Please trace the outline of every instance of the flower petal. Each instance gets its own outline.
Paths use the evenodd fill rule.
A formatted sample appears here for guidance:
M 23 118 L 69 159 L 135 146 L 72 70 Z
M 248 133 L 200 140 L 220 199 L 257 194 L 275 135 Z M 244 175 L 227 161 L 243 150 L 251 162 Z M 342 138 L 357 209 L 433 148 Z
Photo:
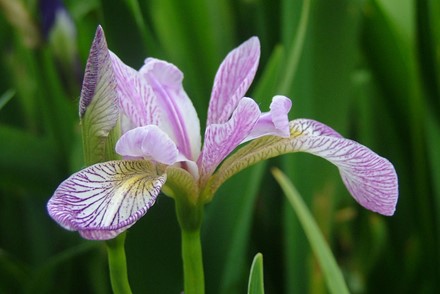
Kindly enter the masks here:
M 306 136 L 302 135 L 291 141 L 291 146 L 294 150 L 306 152 L 319 156 L 331 162 L 337 166 L 341 174 L 343 181 L 347 188 L 358 203 L 370 210 L 386 215 L 391 215 L 394 213 L 398 195 L 397 175 L 391 163 L 386 159 L 381 157 L 366 147 L 354 141 L 348 139 L 329 136 Z
M 321 157 L 335 164 L 339 170 L 344 183 L 356 201 L 368 209 L 386 215 L 390 215 L 394 213 L 398 197 L 397 175 L 393 166 L 389 161 L 381 157 L 366 147 L 356 142 L 342 137 L 336 132 L 324 124 L 312 120 L 300 119 L 290 122 L 291 136 L 287 138 L 268 136 L 257 139 L 241 148 L 224 162 L 212 178 L 211 185 L 205 193 L 213 194 L 223 182 L 236 173 L 257 162 L 283 154 L 294 152 L 307 152 Z
M 119 97 L 119 104 L 124 113 L 129 120 L 130 127 L 127 129 L 151 124 L 158 125 L 159 122 L 158 107 L 152 88 L 147 84 L 137 71 L 123 63 L 114 53 L 110 52 L 111 59 L 117 82 L 117 89 Z
M 131 130 L 122 135 L 116 144 L 115 149 L 118 154 L 133 159 L 138 158 L 142 158 L 169 165 L 174 164 L 177 160 L 179 153 L 175 144 L 166 133 L 163 132 L 158 126 L 152 125 L 140 127 Z
M 159 192 L 166 179 L 166 174 L 159 173 L 151 162 L 140 160 L 135 161 L 112 161 L 93 165 L 74 174 L 62 183 L 47 204 L 49 215 L 66 229 L 79 231 L 84 238 L 104 240 L 112 238 L 135 223 L 139 218 L 143 216 L 154 203 Z
M 289 137 L 290 135 L 289 123 L 288 116 L 288 112 L 290 111 L 292 103 L 290 99 L 284 96 L 278 95 L 274 97 L 270 106 L 270 112 L 264 113 L 262 114 L 254 127 L 251 132 L 242 143 L 252 140 L 256 138 L 268 135 L 272 135 L 284 137 Z
M 104 159 L 106 141 L 111 131 L 116 127 L 119 116 L 118 99 L 118 94 L 116 90 L 117 84 L 114 72 L 112 68 L 112 63 L 102 28 L 99 26 L 96 33 L 90 52 L 86 67 L 81 93 L 79 112 L 81 120 L 85 149 L 84 151 L 87 162 L 96 162 Z
M 249 98 L 243 98 L 239 103 L 231 118 L 228 122 L 221 124 L 211 124 L 206 128 L 204 146 L 200 157 L 198 161 L 198 164 L 201 170 L 201 177 L 206 177 L 211 175 L 221 161 L 229 155 L 248 135 L 254 126 L 261 113 L 255 101 Z
M 182 86 L 183 74 L 178 68 L 171 64 L 154 58 L 148 58 L 139 73 L 147 82 L 152 89 L 157 100 L 160 111 L 159 115 L 160 119 L 158 125 L 163 130 L 173 139 L 181 153 L 190 160 L 195 160 L 199 156 L 201 147 L 200 124 L 197 114 L 193 105 Z
M 207 125 L 224 123 L 228 121 L 239 102 L 243 98 L 254 78 L 258 66 L 260 55 L 260 45 L 258 37 L 252 37 L 241 45 L 228 54 L 220 66 L 215 77 L 209 107 L 208 114 Z
M 344 138 L 340 134 L 328 126 L 320 122 L 314 120 L 308 119 L 295 119 L 289 123 L 290 132 L 292 137 L 300 135 L 311 136 L 328 136 L 340 138 Z

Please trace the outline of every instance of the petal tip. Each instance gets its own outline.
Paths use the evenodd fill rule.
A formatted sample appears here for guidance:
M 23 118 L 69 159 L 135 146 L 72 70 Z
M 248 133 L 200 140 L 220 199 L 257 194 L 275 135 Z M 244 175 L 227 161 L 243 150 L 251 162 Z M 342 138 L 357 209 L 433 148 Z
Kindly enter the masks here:
M 110 59 L 108 49 L 105 37 L 104 32 L 101 26 L 98 26 L 92 44 L 87 62 L 86 69 L 84 76 L 83 81 L 80 98 L 79 111 L 80 117 L 83 117 L 95 94 L 96 87 L 99 80 L 99 76 L 98 72 L 103 62 L 101 56 L 107 54 L 106 59 Z

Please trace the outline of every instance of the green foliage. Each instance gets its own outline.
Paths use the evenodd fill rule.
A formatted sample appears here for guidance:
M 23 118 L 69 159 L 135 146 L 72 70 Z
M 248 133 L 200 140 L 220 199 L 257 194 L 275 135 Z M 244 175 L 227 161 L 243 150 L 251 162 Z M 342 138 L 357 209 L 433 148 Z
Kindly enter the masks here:
M 261 253 L 258 253 L 254 258 L 251 268 L 250 273 L 248 287 L 248 294 L 264 294 L 264 289 L 263 268 L 263 257 Z
M 318 226 L 310 212 L 296 189 L 286 176 L 279 169 L 274 169 L 272 172 L 277 181 L 281 187 L 297 216 L 306 235 L 321 268 L 328 287 L 329 291 L 334 294 L 340 293 L 341 294 L 349 293 L 342 274 L 323 236 L 320 231 Z
M 293 99 L 292 117 L 306 117 L 322 121 L 346 136 L 362 143 L 394 163 L 399 177 L 400 198 L 394 217 L 383 217 L 358 207 L 345 189 L 335 168 L 324 161 L 304 154 L 287 155 L 244 170 L 225 183 L 205 210 L 202 238 L 207 293 L 245 293 L 254 252 L 264 253 L 264 285 L 267 293 L 326 293 L 326 274 L 317 263 L 300 222 L 267 168 L 279 166 L 295 185 L 327 241 L 351 293 L 434 293 L 440 290 L 440 158 L 438 150 L 440 134 L 440 6 L 436 0 L 322 0 L 236 1 L 170 0 L 158 1 L 118 0 L 114 1 L 64 0 L 77 34 L 64 44 L 49 44 L 63 39 L 63 30 L 56 30 L 56 38 L 46 40 L 42 34 L 39 1 L 1 0 L 0 5 L 0 197 L 0 293 L 109 293 L 110 283 L 104 243 L 83 241 L 76 233 L 67 232 L 54 223 L 47 214 L 45 206 L 58 183 L 85 165 L 82 154 L 78 107 L 82 78 L 91 43 L 98 23 L 103 26 L 111 50 L 130 66 L 138 69 L 148 55 L 174 62 L 185 74 L 184 85 L 199 114 L 203 129 L 214 74 L 223 57 L 234 47 L 253 35 L 260 36 L 262 57 L 256 79 L 249 93 L 266 110 L 273 95 L 284 94 Z M 156 204 L 127 234 L 126 245 L 129 280 L 134 293 L 179 293 L 183 288 L 179 230 L 172 198 L 160 196 Z M 56 48 L 71 46 L 63 59 Z

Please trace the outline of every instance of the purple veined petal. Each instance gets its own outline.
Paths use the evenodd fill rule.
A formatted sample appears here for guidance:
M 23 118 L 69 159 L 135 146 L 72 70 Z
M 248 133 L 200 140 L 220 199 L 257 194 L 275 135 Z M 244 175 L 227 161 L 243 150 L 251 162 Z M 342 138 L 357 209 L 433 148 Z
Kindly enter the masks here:
M 125 115 L 129 120 L 131 127 L 138 127 L 151 124 L 158 125 L 159 123 L 158 106 L 152 88 L 145 82 L 137 71 L 123 63 L 114 53 L 110 51 L 110 55 L 117 83 L 117 90 L 119 97 L 119 104 Z
M 110 55 L 102 28 L 98 27 L 90 52 L 86 67 L 81 93 L 79 108 L 79 113 L 81 121 L 82 132 L 84 140 L 84 155 L 87 163 L 91 163 L 103 161 L 105 157 L 107 143 L 111 132 L 115 129 L 115 135 L 119 130 L 118 125 L 118 121 L 120 114 L 118 104 L 119 99 L 117 91 L 117 82 L 113 69 Z
M 103 240 L 112 238 L 135 223 L 155 202 L 157 196 L 166 180 L 166 174 L 158 173 L 155 166 L 150 162 L 142 160 L 132 161 L 125 161 L 121 160 L 95 164 L 72 175 L 59 186 L 49 201 L 47 206 L 50 216 L 62 226 L 69 230 L 79 231 L 82 236 L 89 239 Z
M 344 137 L 330 127 L 320 122 L 310 119 L 303 119 L 299 118 L 301 119 L 296 119 L 289 123 L 290 132 L 293 137 L 298 135 L 315 136 L 328 136 L 342 138 Z
M 157 100 L 157 104 L 159 107 L 160 115 L 159 127 L 163 130 L 173 139 L 181 153 L 186 157 L 191 160 L 197 159 L 200 153 L 201 146 L 200 123 L 197 114 L 193 105 L 182 86 L 183 74 L 178 68 L 171 64 L 154 58 L 148 58 L 140 71 L 140 74 L 152 89 Z
M 138 127 L 128 131 L 122 135 L 116 144 L 115 149 L 117 153 L 127 158 L 142 158 L 169 165 L 174 164 L 178 159 L 179 152 L 175 144 L 166 133 L 161 130 L 158 126 L 152 125 Z
M 101 26 L 98 26 L 92 45 L 88 59 L 82 86 L 79 107 L 79 113 L 81 118 L 85 115 L 86 111 L 92 102 L 98 106 L 100 112 L 105 112 L 105 116 L 112 116 L 112 121 L 117 119 L 118 113 L 119 112 L 117 106 L 118 100 L 117 94 L 115 90 L 116 86 L 116 81 L 114 73 L 112 69 L 112 64 L 104 33 Z
M 212 174 L 221 161 L 227 157 L 248 135 L 257 121 L 261 113 L 258 106 L 255 101 L 249 98 L 243 98 L 239 103 L 231 118 L 228 122 L 221 124 L 211 124 L 206 128 L 204 144 L 201 155 L 198 162 L 201 172 L 201 177 L 207 177 Z
M 258 120 L 251 132 L 242 143 L 264 136 L 269 135 L 273 135 L 287 138 L 290 136 L 290 132 L 288 114 L 291 108 L 292 104 L 291 100 L 284 96 L 278 95 L 274 97 L 270 106 L 270 112 L 263 113 Z
M 356 201 L 366 208 L 385 215 L 393 215 L 398 197 L 398 182 L 396 173 L 392 164 L 386 159 L 378 155 L 366 147 L 354 141 L 337 136 L 332 129 L 314 121 L 309 121 L 305 119 L 291 121 L 291 129 L 294 131 L 305 130 L 301 133 L 299 132 L 292 138 L 290 148 L 296 151 L 301 151 L 313 154 L 321 157 L 329 161 L 337 166 L 339 170 L 344 183 Z
M 228 54 L 220 66 L 215 77 L 209 105 L 208 114 L 207 125 L 224 123 L 228 121 L 239 102 L 243 98 L 254 78 L 258 66 L 260 55 L 260 45 L 258 37 L 252 37 L 241 45 Z
M 395 170 L 391 163 L 361 144 L 345 138 L 329 127 L 317 121 L 305 119 L 298 119 L 290 122 L 291 137 L 287 138 L 275 136 L 265 136 L 252 141 L 242 147 L 224 161 L 211 178 L 210 185 L 205 192 L 209 200 L 218 188 L 228 179 L 235 174 L 248 167 L 261 161 L 284 154 L 295 152 L 307 152 L 321 157 L 329 161 L 338 167 L 344 183 L 356 201 L 368 209 L 386 215 L 390 215 L 394 213 L 398 197 L 398 182 Z

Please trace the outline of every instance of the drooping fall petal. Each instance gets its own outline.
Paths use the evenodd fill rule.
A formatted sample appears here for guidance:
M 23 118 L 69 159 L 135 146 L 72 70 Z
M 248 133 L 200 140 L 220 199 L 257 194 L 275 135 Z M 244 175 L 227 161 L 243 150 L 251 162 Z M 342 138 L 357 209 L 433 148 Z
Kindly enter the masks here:
M 125 229 L 129 227 L 145 214 L 154 203 L 166 179 L 166 174 L 157 171 L 155 165 L 150 162 L 142 160 L 135 161 L 112 161 L 93 165 L 74 174 L 62 183 L 47 204 L 49 215 L 66 229 L 79 231 L 84 238 L 104 240 L 112 238 Z
M 201 172 L 201 177 L 206 177 L 212 174 L 212 173 L 220 163 L 224 159 L 246 138 L 254 126 L 261 113 L 258 106 L 255 101 L 249 98 L 241 99 L 230 120 L 222 124 L 212 124 L 207 127 L 205 134 L 204 146 L 198 162 Z
M 224 123 L 228 121 L 240 101 L 244 96 L 253 80 L 258 66 L 260 55 L 260 44 L 257 37 L 253 37 L 229 53 L 220 66 L 215 77 L 208 112 L 207 125 Z
M 329 161 L 338 167 L 343 181 L 345 185 L 357 202 L 366 208 L 385 215 L 393 215 L 398 197 L 398 182 L 395 170 L 391 163 L 386 159 L 378 155 L 366 147 L 354 141 L 343 138 L 331 136 L 324 136 L 316 133 L 315 127 L 322 127 L 322 124 L 316 122 L 304 120 L 292 121 L 291 128 L 294 132 L 298 132 L 297 138 L 291 142 L 291 148 L 319 156 Z M 310 129 L 304 132 L 304 128 Z
M 224 162 L 213 177 L 209 187 L 207 193 L 214 193 L 223 182 L 239 171 L 260 161 L 280 155 L 293 152 L 307 152 L 321 157 L 336 165 L 340 172 L 344 183 L 356 201 L 366 208 L 385 215 L 390 215 L 394 213 L 398 197 L 398 182 L 395 170 L 391 163 L 361 144 L 342 137 L 335 131 L 323 124 L 312 120 L 304 119 L 299 119 L 290 122 L 291 138 L 284 138 L 273 136 L 262 137 L 251 142 L 240 149 Z
M 170 136 L 176 144 L 179 150 L 184 156 L 190 160 L 195 160 L 199 156 L 201 147 L 200 124 L 197 114 L 193 105 L 182 86 L 183 74 L 177 67 L 167 62 L 152 58 L 149 58 L 145 61 L 145 65 L 140 69 L 139 73 L 152 89 L 156 98 L 157 104 L 159 107 L 159 112 L 157 115 L 159 118 L 158 126 Z
M 117 153 L 125 157 L 150 160 L 169 165 L 174 164 L 177 160 L 179 152 L 174 142 L 169 138 L 167 134 L 158 127 L 154 125 L 146 125 L 148 126 L 139 127 L 131 130 L 122 135 L 115 147 Z

